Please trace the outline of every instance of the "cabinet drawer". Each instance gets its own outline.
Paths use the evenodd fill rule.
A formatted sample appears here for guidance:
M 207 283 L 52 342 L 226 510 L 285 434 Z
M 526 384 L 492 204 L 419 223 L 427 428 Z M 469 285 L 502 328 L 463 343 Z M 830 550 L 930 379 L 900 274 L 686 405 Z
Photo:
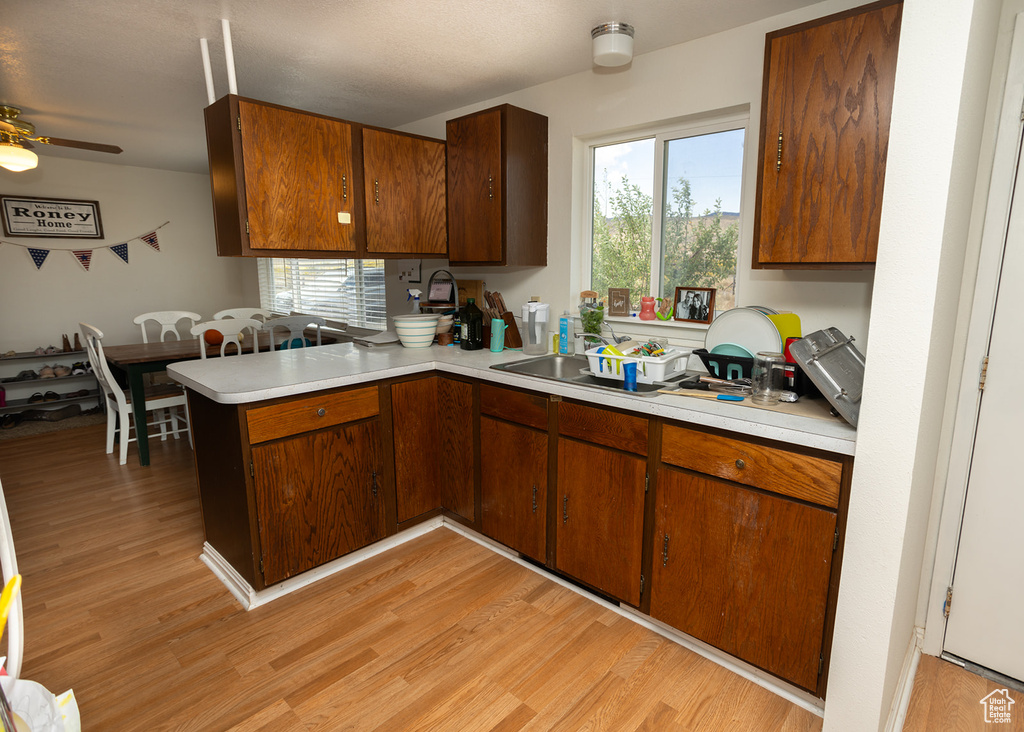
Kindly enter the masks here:
M 373 416 L 379 414 L 378 393 L 376 386 L 361 389 L 315 396 L 248 410 L 246 414 L 250 444 L 257 443 L 319 429 Z
M 646 456 L 648 452 L 648 419 L 564 401 L 559 403 L 559 434 L 637 454 Z
M 840 462 L 796 453 L 687 429 L 667 424 L 663 431 L 662 462 L 837 509 L 842 469 Z
M 523 392 L 492 386 L 488 384 L 480 384 L 480 405 L 481 413 L 519 424 L 543 430 L 547 430 L 547 401 L 544 397 Z

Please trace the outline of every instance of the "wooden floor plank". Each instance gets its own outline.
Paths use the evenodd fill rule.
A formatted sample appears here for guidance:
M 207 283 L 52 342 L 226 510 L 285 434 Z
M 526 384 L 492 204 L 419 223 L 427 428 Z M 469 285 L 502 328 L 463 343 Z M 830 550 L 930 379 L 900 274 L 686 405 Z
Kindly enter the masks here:
M 203 539 L 191 452 L 186 442 L 155 443 L 149 469 L 104 454 L 101 426 L 0 442 L 0 475 L 7 495 L 24 582 L 27 648 L 23 674 L 56 691 L 74 687 L 86 729 L 107 730 L 390 730 L 490 730 L 510 732 L 532 729 L 756 729 L 820 729 L 820 719 L 621 616 L 447 529 L 436 530 L 247 613 L 199 560 Z

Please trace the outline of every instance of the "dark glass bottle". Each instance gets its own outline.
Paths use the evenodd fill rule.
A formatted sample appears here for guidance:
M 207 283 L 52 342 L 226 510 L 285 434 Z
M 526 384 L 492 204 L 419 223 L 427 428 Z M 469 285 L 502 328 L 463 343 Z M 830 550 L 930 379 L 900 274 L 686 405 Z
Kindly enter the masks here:
M 461 310 L 461 332 L 460 347 L 464 350 L 477 350 L 483 347 L 483 313 L 475 304 L 475 298 L 469 298 L 466 305 Z

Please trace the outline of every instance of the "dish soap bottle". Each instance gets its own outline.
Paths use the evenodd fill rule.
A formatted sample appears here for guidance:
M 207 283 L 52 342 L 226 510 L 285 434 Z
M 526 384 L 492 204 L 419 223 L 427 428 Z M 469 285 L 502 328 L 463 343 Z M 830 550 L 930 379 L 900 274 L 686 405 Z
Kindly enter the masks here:
M 575 335 L 574 320 L 566 308 L 559 322 L 559 340 L 558 353 L 562 355 L 574 355 L 575 351 Z
M 464 350 L 480 350 L 483 346 L 483 313 L 475 304 L 475 298 L 468 298 L 466 306 L 462 309 L 461 318 L 461 332 L 460 347 Z

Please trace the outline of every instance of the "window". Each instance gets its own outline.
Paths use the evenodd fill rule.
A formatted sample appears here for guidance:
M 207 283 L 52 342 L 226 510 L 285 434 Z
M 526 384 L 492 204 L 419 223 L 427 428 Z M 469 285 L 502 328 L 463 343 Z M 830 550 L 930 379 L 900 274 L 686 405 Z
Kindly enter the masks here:
M 629 287 L 631 294 L 631 308 L 638 311 L 642 295 L 673 297 L 675 286 L 716 287 L 716 310 L 734 308 L 738 242 L 741 222 L 742 164 L 747 121 L 746 115 L 700 125 L 653 130 L 646 134 L 591 143 L 592 209 L 588 253 L 591 289 L 603 294 L 610 287 Z
M 381 329 L 386 327 L 384 260 L 273 258 L 260 258 L 258 266 L 261 305 L 264 309 L 286 314 L 293 311 L 317 315 L 366 328 Z

